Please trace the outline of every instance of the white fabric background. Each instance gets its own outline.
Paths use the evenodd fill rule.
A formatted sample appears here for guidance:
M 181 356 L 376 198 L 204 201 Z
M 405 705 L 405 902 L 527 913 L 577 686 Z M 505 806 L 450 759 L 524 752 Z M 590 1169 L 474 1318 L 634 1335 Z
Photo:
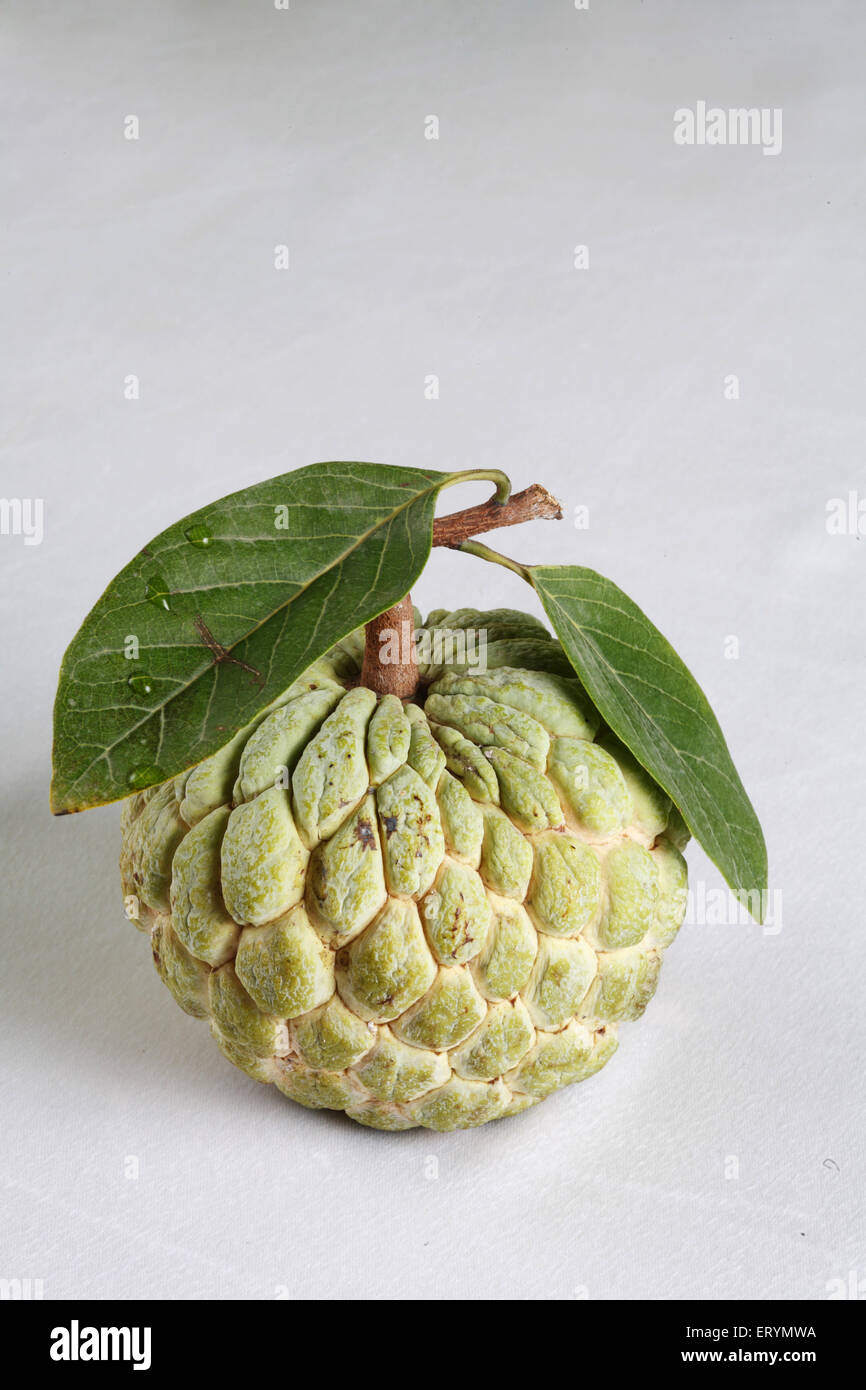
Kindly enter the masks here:
M 596 0 L 582 13 L 567 0 L 293 2 L 283 13 L 268 0 L 92 0 L 85 4 L 8 0 L 0 13 L 4 190 L 3 495 L 45 498 L 44 543 L 2 535 L 3 767 L 2 1277 L 43 1279 L 46 1297 L 435 1298 L 825 1298 L 832 1280 L 864 1280 L 864 541 L 827 533 L 826 502 L 865 485 L 863 445 L 864 6 L 853 2 Z M 588 532 L 546 522 L 490 538 L 517 558 L 592 564 L 623 585 L 671 638 L 709 694 L 768 834 L 773 887 L 783 894 L 782 930 L 689 923 L 667 958 L 657 998 L 603 1074 L 514 1120 L 466 1133 L 379 1135 L 295 1106 L 226 1065 L 201 1025 L 181 1014 L 151 968 L 147 943 L 123 918 L 117 879 L 117 807 L 52 821 L 47 811 L 52 697 L 62 651 L 106 583 L 148 538 L 187 511 L 255 480 L 329 457 L 508 470 L 518 488 L 536 479 L 592 516 Z M 783 108 L 783 149 L 676 147 L 672 111 L 698 102 Z M 537 609 L 518 578 L 473 559 L 437 551 L 414 595 L 421 605 L 512 604 Z M 692 846 L 692 882 L 718 890 L 721 877 Z M 277 243 L 290 246 L 291 270 L 272 268 Z M 590 246 L 589 270 L 572 268 L 575 244 Z M 128 373 L 140 376 L 141 400 L 123 399 Z M 726 374 L 740 376 L 740 400 L 723 398 Z M 126 115 L 139 116 L 140 140 L 122 138 Z M 440 117 L 439 142 L 423 138 L 429 114 Z M 429 373 L 440 375 L 439 401 L 424 398 Z M 485 495 L 448 493 L 448 511 Z

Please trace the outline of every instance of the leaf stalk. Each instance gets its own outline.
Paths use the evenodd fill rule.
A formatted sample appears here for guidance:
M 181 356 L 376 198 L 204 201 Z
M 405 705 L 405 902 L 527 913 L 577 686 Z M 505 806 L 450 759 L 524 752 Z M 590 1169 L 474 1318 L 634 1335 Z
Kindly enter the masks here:
M 562 505 L 541 485 L 535 484 L 512 496 L 510 479 L 499 470 L 472 470 L 455 475 L 448 485 L 471 480 L 488 480 L 496 484 L 495 494 L 483 503 L 434 520 L 432 544 L 472 554 L 510 569 L 531 585 L 532 581 L 527 568 L 472 538 L 476 534 L 538 519 L 562 519 Z M 418 677 L 414 640 L 414 624 L 411 597 L 407 594 L 401 601 L 367 623 L 365 627 L 365 648 L 360 683 L 382 694 L 393 694 L 403 700 L 412 698 L 417 688 Z

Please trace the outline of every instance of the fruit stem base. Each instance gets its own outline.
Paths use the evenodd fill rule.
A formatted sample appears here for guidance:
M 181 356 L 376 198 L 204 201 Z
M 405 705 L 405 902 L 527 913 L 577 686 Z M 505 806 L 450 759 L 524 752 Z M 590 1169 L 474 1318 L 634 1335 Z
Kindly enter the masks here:
M 407 594 L 401 601 L 366 624 L 365 633 L 365 650 L 359 683 L 381 695 L 393 694 L 402 700 L 411 699 L 418 688 L 418 671 L 414 639 L 414 617 L 411 595 Z

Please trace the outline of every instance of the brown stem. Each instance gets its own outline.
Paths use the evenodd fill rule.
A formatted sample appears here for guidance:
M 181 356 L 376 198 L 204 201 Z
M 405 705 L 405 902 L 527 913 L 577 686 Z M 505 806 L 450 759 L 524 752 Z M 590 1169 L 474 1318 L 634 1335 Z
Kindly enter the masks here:
M 418 676 L 414 637 L 414 621 L 411 597 L 407 594 L 400 602 L 366 624 L 365 647 L 360 683 L 380 694 L 393 694 L 404 700 L 413 698 L 417 688 Z M 503 502 L 498 502 L 495 497 L 474 507 L 434 520 L 432 545 L 456 549 L 476 534 L 536 519 L 562 519 L 562 506 L 542 485 L 534 484 Z
M 418 677 L 414 640 L 414 621 L 411 597 L 408 593 L 400 602 L 366 624 L 365 635 L 365 650 L 360 679 L 360 683 L 380 694 L 393 694 L 402 699 L 411 699 L 417 687 Z
M 522 492 L 512 495 L 507 502 L 501 503 L 492 498 L 476 506 L 433 520 L 433 545 L 456 548 L 469 538 L 480 533 L 536 519 L 562 519 L 562 505 L 541 485 L 533 484 Z

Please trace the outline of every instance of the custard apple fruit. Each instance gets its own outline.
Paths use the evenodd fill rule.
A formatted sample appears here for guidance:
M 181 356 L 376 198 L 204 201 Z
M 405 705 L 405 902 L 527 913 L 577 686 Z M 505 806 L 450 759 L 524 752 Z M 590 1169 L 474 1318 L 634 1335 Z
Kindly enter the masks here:
M 680 928 L 686 902 L 685 826 L 671 802 L 600 720 L 559 645 L 536 619 L 513 611 L 436 611 L 427 620 L 428 651 L 436 657 L 435 636 L 474 627 L 487 634 L 487 670 L 456 663 L 423 666 L 416 704 L 357 685 L 364 644 L 363 628 L 338 645 L 214 756 L 173 780 L 135 795 L 123 805 L 121 870 L 128 915 L 150 935 L 157 970 L 183 1010 L 208 1021 L 214 1039 L 229 1061 L 306 1107 L 341 1110 L 361 1124 L 384 1130 L 465 1128 L 513 1114 L 598 1071 L 615 1052 L 619 1023 L 640 1017 L 655 989 L 663 953 Z

